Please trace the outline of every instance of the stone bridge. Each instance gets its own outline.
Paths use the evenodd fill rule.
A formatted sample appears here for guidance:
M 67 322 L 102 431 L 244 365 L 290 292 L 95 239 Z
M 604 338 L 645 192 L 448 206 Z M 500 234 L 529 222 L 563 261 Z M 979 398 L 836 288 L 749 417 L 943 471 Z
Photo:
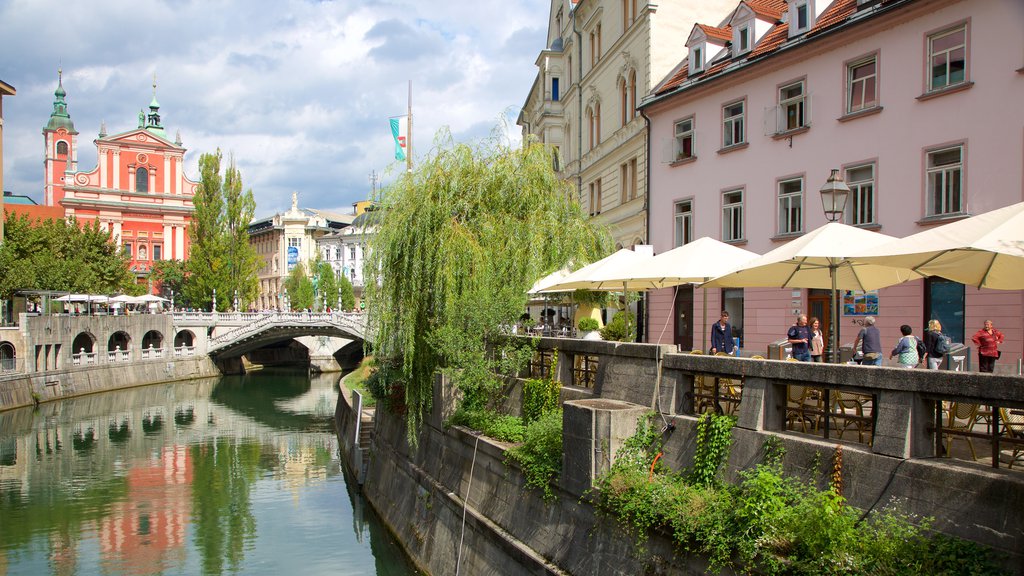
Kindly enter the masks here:
M 289 312 L 271 312 L 269 313 L 238 315 L 245 322 L 237 326 L 238 320 L 231 318 L 236 325 L 230 328 L 226 322 L 229 318 L 218 318 L 217 327 L 228 330 L 212 335 L 206 351 L 215 358 L 222 357 L 235 357 L 270 344 L 284 340 L 312 336 L 316 337 L 321 336 L 362 341 L 366 336 L 365 315 L 360 313 L 333 312 L 325 313 Z M 189 320 L 183 317 L 180 324 L 186 324 Z M 201 321 L 206 318 L 196 318 Z

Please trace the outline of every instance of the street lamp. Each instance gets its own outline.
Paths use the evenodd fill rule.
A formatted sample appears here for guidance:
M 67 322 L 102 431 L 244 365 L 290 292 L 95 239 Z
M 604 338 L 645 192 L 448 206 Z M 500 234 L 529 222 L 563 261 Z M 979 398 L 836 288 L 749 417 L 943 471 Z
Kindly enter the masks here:
M 170 292 L 171 297 L 170 300 L 171 311 L 173 312 L 174 310 L 174 298 L 175 294 L 173 289 L 171 289 Z
M 211 307 L 211 313 L 216 312 L 216 288 L 214 288 L 212 292 Z
M 830 176 L 820 191 L 824 213 L 829 222 L 842 222 L 850 190 L 840 175 L 838 169 L 832 169 Z M 839 322 L 837 316 L 839 310 L 836 277 L 837 271 L 835 265 L 830 265 L 830 273 L 832 288 L 830 303 L 829 342 L 830 359 L 834 363 L 838 363 L 840 358 L 838 343 L 839 339 Z
M 234 312 L 239 312 L 238 295 L 237 289 L 235 289 L 234 292 L 233 304 L 234 306 Z

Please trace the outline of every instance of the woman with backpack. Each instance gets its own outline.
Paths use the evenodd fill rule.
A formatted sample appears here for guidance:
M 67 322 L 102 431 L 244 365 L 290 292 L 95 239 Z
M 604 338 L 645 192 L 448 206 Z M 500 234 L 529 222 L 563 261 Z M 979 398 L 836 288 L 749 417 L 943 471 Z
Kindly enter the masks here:
M 923 338 L 926 350 L 926 356 L 928 369 L 938 369 L 944 357 L 949 351 L 949 339 L 942 334 L 942 330 L 941 323 L 936 319 L 929 320 L 929 322 Z
M 904 324 L 900 328 L 902 336 L 891 353 L 890 358 L 897 358 L 898 365 L 908 368 L 913 368 L 919 364 L 925 352 L 923 343 L 912 334 L 912 328 L 908 325 Z M 921 350 L 919 354 L 919 347 Z

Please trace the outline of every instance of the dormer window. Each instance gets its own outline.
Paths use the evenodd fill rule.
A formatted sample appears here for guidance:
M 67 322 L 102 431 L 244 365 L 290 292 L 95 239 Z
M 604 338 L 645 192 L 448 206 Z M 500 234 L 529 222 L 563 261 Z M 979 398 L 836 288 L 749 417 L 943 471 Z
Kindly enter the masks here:
M 704 70 L 704 48 L 702 45 L 693 47 L 690 51 L 690 59 L 689 66 L 691 72 L 700 72 Z
M 790 24 L 795 25 L 795 31 L 805 31 L 809 26 L 809 19 L 808 6 L 806 2 L 795 5 L 795 16 L 794 21 Z
M 750 51 L 751 47 L 751 28 L 749 24 L 737 28 L 735 40 L 736 51 L 735 55 L 743 54 Z

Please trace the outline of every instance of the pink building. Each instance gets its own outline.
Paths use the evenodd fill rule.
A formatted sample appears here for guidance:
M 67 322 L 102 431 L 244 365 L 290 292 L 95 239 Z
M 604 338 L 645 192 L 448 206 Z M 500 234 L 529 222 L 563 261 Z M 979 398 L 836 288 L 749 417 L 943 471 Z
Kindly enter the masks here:
M 898 237 L 1023 200 L 1024 106 L 1024 1 L 1006 0 L 745 0 L 715 25 L 695 25 L 688 39 L 686 59 L 641 103 L 641 111 L 651 119 L 650 241 L 659 253 L 706 235 L 762 254 L 826 223 L 819 192 L 832 169 L 840 169 L 852 192 L 844 222 Z M 941 319 L 946 333 L 962 343 L 991 318 L 1007 338 L 996 370 L 1016 369 L 1024 341 L 1024 293 L 981 290 L 935 278 L 882 289 L 876 294 L 847 293 L 852 306 L 840 316 L 841 343 L 852 343 L 864 314 L 875 315 L 886 347 L 895 346 L 901 324 L 910 324 L 920 336 L 929 318 Z M 784 338 L 797 310 L 830 322 L 827 291 L 749 289 L 707 289 L 709 322 L 725 307 L 742 336 L 745 354 L 764 354 L 769 344 Z M 703 290 L 684 288 L 651 293 L 647 341 L 677 343 L 683 350 L 702 346 Z

